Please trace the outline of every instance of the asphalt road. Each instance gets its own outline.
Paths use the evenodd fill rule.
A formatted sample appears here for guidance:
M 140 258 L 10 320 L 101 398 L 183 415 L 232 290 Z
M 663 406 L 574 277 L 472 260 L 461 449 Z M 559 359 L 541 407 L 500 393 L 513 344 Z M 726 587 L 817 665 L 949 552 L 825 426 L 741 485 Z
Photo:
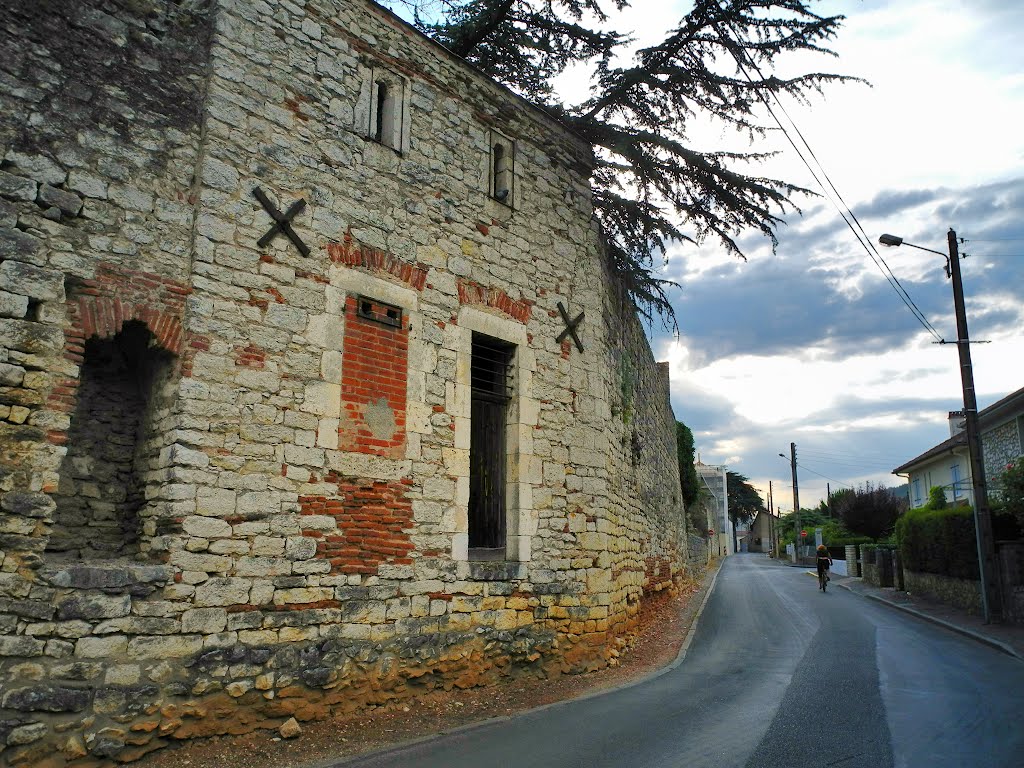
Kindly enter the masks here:
M 457 731 L 401 748 L 338 764 L 350 767 L 480 768 L 495 766 L 522 768 L 817 768 L 918 768 L 1021 768 L 1024 764 L 1024 663 L 996 650 L 837 588 L 822 594 L 806 571 L 774 564 L 760 555 L 737 555 L 725 561 L 686 658 L 676 669 L 637 685 Z

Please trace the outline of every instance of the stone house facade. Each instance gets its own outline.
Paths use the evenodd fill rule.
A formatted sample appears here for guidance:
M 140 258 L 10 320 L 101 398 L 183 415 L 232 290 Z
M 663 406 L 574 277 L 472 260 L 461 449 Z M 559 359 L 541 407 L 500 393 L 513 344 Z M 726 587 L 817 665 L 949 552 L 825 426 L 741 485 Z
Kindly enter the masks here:
M 666 367 L 656 364 L 632 306 L 608 268 L 590 202 L 591 148 L 553 120 L 366 0 L 311 0 L 303 4 L 234 0 L 43 0 L 10 8 L 0 28 L 0 764 L 46 766 L 132 760 L 174 739 L 248 730 L 401 700 L 431 688 L 485 684 L 502 676 L 585 671 L 608 664 L 628 640 L 645 596 L 666 588 L 689 566 Z

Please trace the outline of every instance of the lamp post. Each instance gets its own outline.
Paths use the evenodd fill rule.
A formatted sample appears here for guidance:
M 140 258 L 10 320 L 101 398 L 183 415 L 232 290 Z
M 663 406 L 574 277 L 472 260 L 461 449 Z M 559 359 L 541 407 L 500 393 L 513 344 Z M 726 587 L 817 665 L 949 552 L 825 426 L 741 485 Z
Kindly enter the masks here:
M 987 496 L 987 483 L 985 473 L 972 364 L 956 233 L 952 228 L 947 233 L 948 254 L 906 242 L 900 237 L 884 233 L 878 240 L 882 245 L 897 246 L 904 245 L 944 256 L 947 260 L 946 268 L 947 277 L 951 278 L 957 329 L 957 345 L 959 357 L 968 447 L 971 469 L 974 500 L 974 513 L 983 609 L 985 622 L 990 623 L 993 614 L 998 616 L 1000 612 L 1000 596 L 990 509 Z

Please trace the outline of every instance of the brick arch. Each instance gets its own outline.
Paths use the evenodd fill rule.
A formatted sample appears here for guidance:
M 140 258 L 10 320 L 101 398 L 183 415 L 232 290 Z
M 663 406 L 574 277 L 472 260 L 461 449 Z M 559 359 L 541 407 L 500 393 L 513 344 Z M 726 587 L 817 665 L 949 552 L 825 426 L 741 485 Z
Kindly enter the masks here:
M 419 292 L 425 287 L 428 270 L 424 265 L 403 260 L 385 251 L 355 241 L 351 231 L 347 231 L 341 243 L 329 243 L 327 247 L 328 256 L 332 262 L 351 267 L 361 267 L 370 271 L 388 274 Z
M 136 321 L 144 323 L 161 348 L 180 358 L 184 344 L 182 322 L 185 300 L 190 291 L 189 286 L 152 273 L 127 269 L 104 261 L 97 266 L 95 277 L 83 279 L 70 288 L 66 306 L 67 318 L 64 358 L 77 365 L 83 364 L 86 341 L 91 338 L 110 339 L 119 333 L 127 322 Z M 74 410 L 79 383 L 78 379 L 68 377 L 55 382 L 48 398 L 48 405 L 54 410 L 69 413 Z M 54 430 L 47 435 L 52 443 L 65 444 L 67 437 L 65 430 Z
M 101 339 L 111 338 L 123 329 L 125 322 L 138 321 L 144 323 L 155 338 L 157 345 L 169 352 L 179 356 L 182 346 L 182 329 L 180 319 L 166 311 L 143 303 L 125 303 L 119 297 L 90 296 L 79 298 L 73 307 L 71 313 L 72 326 L 77 330 L 81 330 L 83 341 L 95 336 Z
M 69 343 L 78 342 L 78 347 L 87 339 L 95 336 L 102 339 L 111 338 L 123 328 L 125 322 L 142 321 L 154 336 L 159 347 L 179 356 L 183 345 L 182 322 L 185 298 L 191 292 L 187 285 L 150 273 L 126 269 L 106 262 L 99 264 L 94 278 L 84 279 L 73 291 L 68 301 Z

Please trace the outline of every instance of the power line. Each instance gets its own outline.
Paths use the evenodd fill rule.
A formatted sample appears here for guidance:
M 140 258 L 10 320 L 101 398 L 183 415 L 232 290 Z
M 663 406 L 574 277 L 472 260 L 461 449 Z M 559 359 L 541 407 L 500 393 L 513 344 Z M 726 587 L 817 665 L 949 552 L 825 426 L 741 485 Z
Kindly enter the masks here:
M 817 173 L 780 120 L 765 95 L 755 89 L 755 94 L 767 110 L 800 159 L 838 212 L 861 246 L 903 302 L 926 331 L 940 343 L 944 340 L 913 300 L 877 250 L 857 218 L 840 194 L 793 118 L 789 114 L 778 95 L 772 91 L 771 95 L 793 128 L 828 184 L 827 188 Z M 735 51 L 730 47 L 729 51 L 736 62 L 738 68 L 750 84 L 754 85 L 753 79 L 745 67 L 745 63 L 755 70 L 763 81 L 767 80 L 757 63 L 745 50 Z M 734 23 L 727 22 L 737 38 L 742 38 L 741 32 Z
M 801 464 L 797 463 L 797 466 L 802 469 L 839 485 L 843 486 L 847 488 L 854 488 L 854 486 L 847 484 L 824 475 Z

